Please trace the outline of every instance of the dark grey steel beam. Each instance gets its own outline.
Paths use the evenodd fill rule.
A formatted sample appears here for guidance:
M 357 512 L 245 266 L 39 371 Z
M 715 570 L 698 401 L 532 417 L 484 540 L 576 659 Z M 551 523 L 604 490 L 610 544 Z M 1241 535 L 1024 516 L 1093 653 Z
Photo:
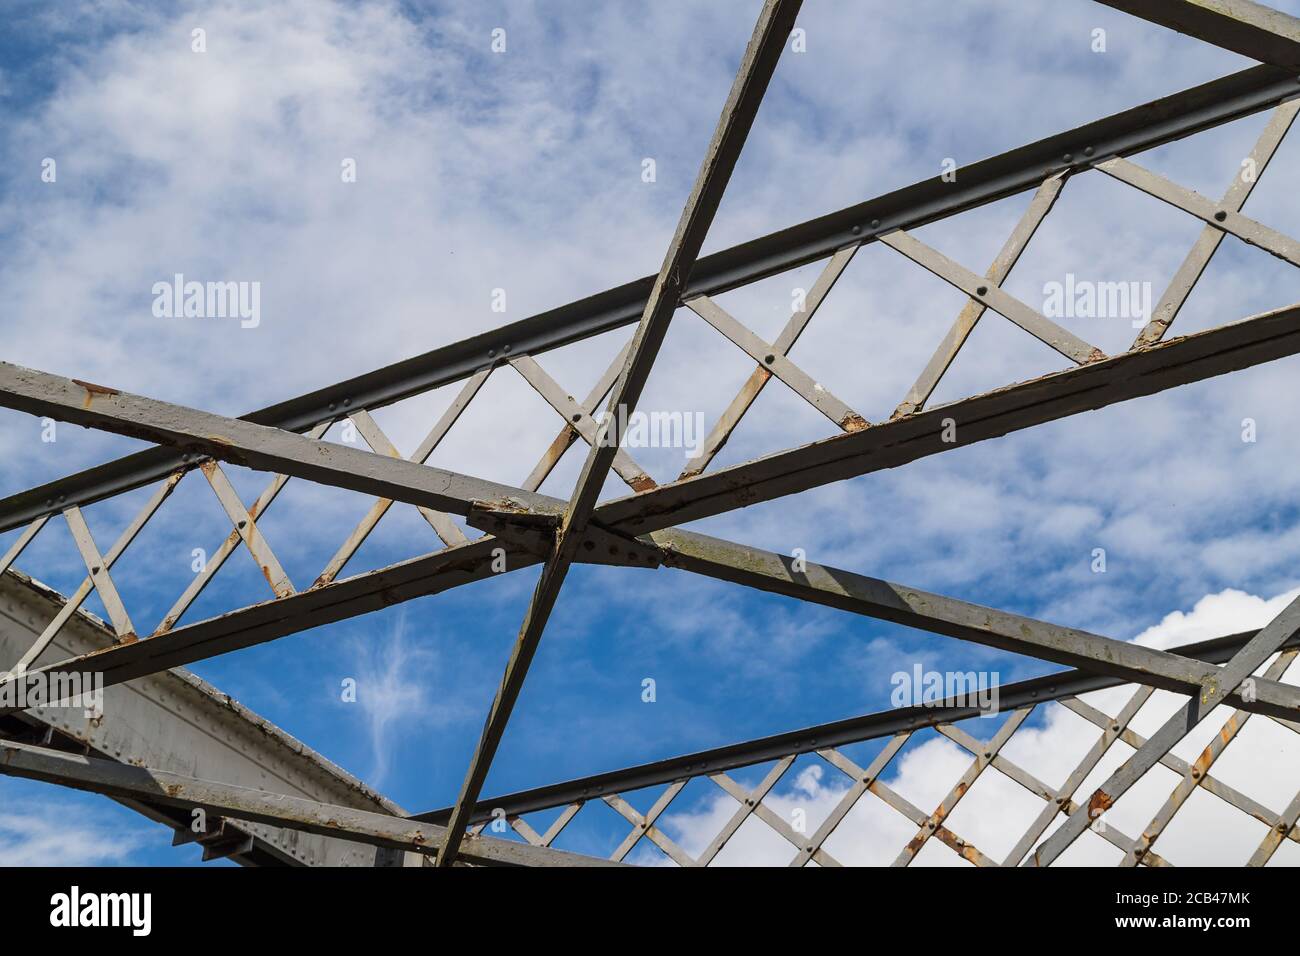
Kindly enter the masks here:
M 1218 706 L 1226 702 L 1231 694 L 1275 653 L 1289 644 L 1300 631 L 1300 598 L 1296 598 L 1264 628 L 1255 633 L 1226 663 L 1218 674 L 1204 683 L 1199 694 L 1193 695 L 1138 749 L 1093 792 L 1086 805 L 1076 809 L 1056 831 L 1037 848 L 1025 865 L 1049 866 L 1092 824 L 1163 758 Z M 1140 857 L 1146 848 L 1137 846 L 1133 852 Z
M 637 536 L 834 482 L 902 465 L 918 459 L 1077 414 L 1256 365 L 1300 352 L 1300 307 L 1294 305 L 1245 320 L 1006 387 L 854 432 L 832 436 L 814 443 L 605 503 L 596 511 L 596 522 Z M 945 421 L 955 422 L 955 442 L 945 442 Z
M 474 500 L 502 500 L 508 495 L 526 494 L 506 486 L 411 461 L 307 437 L 276 427 L 258 425 L 0 361 L 0 406 L 173 446 L 195 459 L 209 457 L 265 471 L 309 479 L 381 498 L 467 515 Z
M 613 389 L 597 441 L 592 443 L 556 536 L 555 545 L 543 568 L 471 761 L 436 864 L 446 867 L 455 861 L 469 812 L 478 798 L 547 623 L 579 547 L 603 485 L 621 445 L 628 422 L 627 415 L 635 409 L 708 232 L 801 7 L 803 0 L 765 0 L 720 118 L 637 327 L 621 373 Z
M 845 246 L 864 243 L 897 228 L 911 229 L 1034 188 L 1049 176 L 1087 169 L 1096 158 L 1134 154 L 1272 107 L 1300 94 L 1295 77 L 1276 67 L 1260 66 L 1216 80 L 1009 151 L 960 169 L 957 182 L 943 182 L 938 176 L 699 259 L 685 287 L 684 297 L 718 294 L 832 255 Z M 375 409 L 464 378 L 510 354 L 537 354 L 638 321 L 656 278 L 648 276 L 607 291 L 245 415 L 242 420 L 301 432 L 350 408 Z M 0 500 L 0 533 L 57 510 L 57 503 L 84 505 L 164 478 L 177 469 L 194 466 L 173 449 L 155 447 Z
M 807 561 L 796 571 L 793 558 L 680 529 L 653 533 L 648 538 L 668 551 L 663 563 L 709 577 L 914 628 L 1184 694 L 1198 694 L 1203 685 L 1218 678 L 1219 668 L 1152 648 L 1055 624 Z M 1255 683 L 1257 693 L 1250 702 L 1234 696 L 1230 703 L 1242 709 L 1292 721 L 1300 721 L 1300 687 L 1260 678 Z
M 602 505 L 593 516 L 597 525 L 635 536 L 849 477 L 891 467 L 954 447 L 942 441 L 943 421 L 951 416 L 957 423 L 957 444 L 966 444 L 1300 352 L 1300 307 L 1292 307 L 1037 379 L 716 472 L 706 474 Z M 488 537 L 376 571 L 180 628 L 171 633 L 41 668 L 103 672 L 108 685 L 263 642 L 490 576 L 491 549 L 502 545 L 511 554 L 510 568 L 532 565 L 540 560 L 527 550 Z M 553 512 L 564 503 L 538 495 L 546 510 Z
M 470 818 L 472 824 L 490 819 L 494 810 L 500 809 L 510 816 L 553 808 L 617 793 L 634 792 L 644 788 L 745 767 L 789 756 L 838 747 L 979 716 L 980 710 L 966 702 L 949 700 L 934 706 L 917 706 L 888 710 L 600 774 L 480 800 Z M 1000 687 L 997 705 L 999 713 L 1126 684 L 1125 679 L 1073 669 Z M 1257 632 L 1253 631 L 1172 648 L 1171 654 L 1215 664 L 1227 661 Z M 414 815 L 413 819 L 434 823 L 445 823 L 453 808 L 446 807 Z M 1300 646 L 1300 636 L 1284 646 Z
M 446 835 L 443 826 L 249 788 L 236 787 L 177 774 L 0 740 L 0 774 L 42 781 L 117 798 L 189 809 L 199 807 L 227 817 L 373 845 L 428 854 L 435 852 Z M 528 866 L 617 866 L 610 861 L 498 838 L 478 836 L 466 838 L 460 852 L 461 859 L 485 865 Z
M 47 732 L 60 742 L 58 749 L 88 748 L 88 755 L 248 787 L 266 787 L 325 803 L 349 806 L 391 815 L 406 815 L 403 809 L 263 718 L 189 672 L 177 668 L 104 690 L 100 716 L 88 718 L 83 709 L 71 707 L 37 707 L 0 720 L 0 735 L 35 743 Z M 10 667 L 42 633 L 43 625 L 69 607 L 68 599 L 13 570 L 0 575 L 0 671 Z M 375 866 L 373 847 L 254 824 L 242 824 L 241 829 L 256 838 L 253 850 L 237 861 L 248 865 Z M 117 635 L 102 622 L 70 608 L 65 625 L 53 636 L 48 653 L 55 660 L 114 646 Z M 149 807 L 138 801 L 127 801 L 128 807 L 172 828 L 193 836 L 191 817 L 172 808 Z
M 511 570 L 540 563 L 534 555 L 507 542 L 485 536 L 473 542 L 298 593 L 290 597 L 257 604 L 129 644 L 118 645 L 32 670 L 47 672 L 73 671 L 103 674 L 105 687 L 272 640 L 492 576 L 493 548 L 504 547 Z
M 1104 4 L 1129 14 L 1256 60 L 1289 70 L 1300 70 L 1300 20 L 1267 6 L 1247 0 L 1098 0 Z

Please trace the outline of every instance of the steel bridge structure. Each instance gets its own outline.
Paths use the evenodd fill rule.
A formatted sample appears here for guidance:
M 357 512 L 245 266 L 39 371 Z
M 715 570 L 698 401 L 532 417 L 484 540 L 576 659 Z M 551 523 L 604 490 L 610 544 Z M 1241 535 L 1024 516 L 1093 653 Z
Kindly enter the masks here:
M 1223 196 L 1209 199 L 1138 164 L 1142 152 L 1255 113 L 1271 115 L 1249 158 L 1261 175 L 1300 112 L 1300 20 L 1245 0 L 1102 0 L 1106 5 L 1259 61 L 1259 65 L 963 167 L 952 180 L 937 176 L 701 258 L 700 249 L 800 10 L 800 0 L 766 0 L 659 273 L 235 419 L 0 362 L 0 407 L 143 439 L 154 447 L 0 500 L 0 531 L 23 530 L 0 560 L 0 661 L 11 685 L 34 676 L 100 675 L 108 691 L 102 716 L 59 707 L 0 708 L 0 772 L 105 795 L 176 829 L 176 839 L 248 865 L 621 865 L 643 840 L 683 867 L 708 865 L 752 817 L 789 843 L 790 865 L 838 865 L 824 844 L 860 800 L 881 800 L 910 822 L 895 863 L 906 866 L 934 838 L 974 865 L 1050 865 L 1090 828 L 1121 852 L 1123 865 L 1166 866 L 1156 846 L 1177 813 L 1199 789 L 1265 825 L 1266 837 L 1242 856 L 1263 866 L 1286 840 L 1300 842 L 1300 793 L 1284 807 L 1267 807 L 1213 775 L 1214 766 L 1251 718 L 1300 732 L 1300 687 L 1282 681 L 1300 648 L 1300 599 L 1261 629 L 1162 651 L 688 531 L 681 525 L 1300 353 L 1300 303 L 1178 337 L 1173 322 L 1226 235 L 1300 267 L 1300 243 L 1241 212 L 1257 180 L 1232 170 Z M 958 725 L 977 712 L 966 700 L 886 711 L 516 793 L 484 797 L 484 783 L 568 571 L 575 562 L 678 570 L 1051 662 L 1064 670 L 1000 688 L 998 708 L 1009 715 L 991 740 L 977 740 Z M 186 665 L 488 578 L 503 553 L 510 571 L 541 565 L 540 576 L 454 805 L 413 815 L 183 669 Z M 1201 232 L 1131 348 L 1108 355 L 1001 288 L 1069 180 L 1084 175 L 1112 177 L 1203 222 Z M 889 420 L 868 421 L 793 359 L 794 346 L 862 245 L 879 242 L 962 292 L 965 304 Z M 624 447 L 625 410 L 636 409 L 670 322 L 684 307 L 752 359 L 753 371 L 678 479 L 657 484 Z M 152 633 L 140 631 L 115 587 L 110 570 L 183 479 L 199 473 L 230 518 L 231 532 Z M 425 464 L 491 375 L 519 374 L 559 416 L 550 449 L 518 487 Z M 309 589 L 296 590 L 257 524 L 291 477 L 370 495 L 375 503 Z M 1060 371 L 932 408 L 930 396 L 980 320 L 1012 323 L 1060 353 Z M 834 436 L 726 468 L 710 465 L 773 378 L 833 422 Z M 952 828 L 951 813 L 979 776 L 1000 773 L 1042 801 L 1009 855 L 995 860 Z M 1001 752 L 1037 708 L 1055 702 L 1094 725 L 1096 741 L 1062 786 L 1051 786 Z M 1028 197 L 1022 217 L 987 270 L 963 266 L 914 237 L 916 228 L 1013 196 Z M 969 765 L 937 807 L 917 807 L 882 779 L 915 734 L 932 729 L 969 753 Z M 717 304 L 718 295 L 808 264 L 823 263 L 817 280 L 775 340 L 765 341 Z M 799 832 L 765 800 L 798 758 L 815 754 L 849 789 L 814 833 Z M 393 503 L 417 507 L 438 539 L 438 549 L 401 563 L 344 577 L 343 570 Z M 690 855 L 656 824 L 687 784 L 706 777 L 734 800 L 734 813 L 702 853 Z M 243 547 L 259 564 L 273 597 L 210 619 L 181 624 L 183 615 L 230 556 Z M 80 587 L 65 597 L 16 570 L 14 561 L 51 520 L 66 522 L 87 569 Z M 628 326 L 633 332 L 588 395 L 578 401 L 540 365 L 544 353 Z M 416 450 L 404 456 L 374 421 L 373 411 L 455 382 L 461 389 Z M 1180 780 L 1141 832 L 1095 827 L 1097 818 L 1157 766 Z M 591 805 L 605 804 L 626 819 L 627 837 L 601 859 L 553 848 L 558 835 Z M 94 540 L 81 509 L 142 487 L 154 488 L 143 508 L 108 547 Z M 1136 734 L 1129 722 L 1157 689 L 1182 695 L 1183 705 L 1149 737 Z M 537 490 L 573 445 L 586 457 L 568 501 Z M 1170 751 L 1222 705 L 1230 716 L 1194 762 Z M 254 502 L 241 501 L 223 462 L 274 475 Z M 1092 792 L 1080 787 L 1117 741 L 1134 752 Z M 1079 695 L 1122 685 L 1132 694 L 1117 717 L 1099 711 Z M 324 441 L 327 429 L 349 419 L 371 450 Z M 857 765 L 842 749 L 872 739 L 884 744 L 867 767 Z M 772 767 L 752 789 L 732 774 L 767 763 Z M 611 469 L 630 493 L 600 500 Z M 104 604 L 107 622 L 81 609 L 92 590 Z M 635 810 L 627 794 L 657 792 L 649 811 Z M 210 821 L 201 833 L 189 826 L 196 809 Z M 496 836 L 492 820 L 503 818 L 516 833 Z

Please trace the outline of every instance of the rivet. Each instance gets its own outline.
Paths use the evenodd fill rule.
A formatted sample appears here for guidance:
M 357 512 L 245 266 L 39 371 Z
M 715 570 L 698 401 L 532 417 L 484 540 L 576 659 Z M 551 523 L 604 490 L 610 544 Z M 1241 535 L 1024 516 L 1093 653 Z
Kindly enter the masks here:
M 774 362 L 775 356 L 770 354 L 765 357 L 765 364 L 771 364 Z
M 1220 210 L 1215 213 L 1214 217 L 1216 221 L 1221 222 L 1225 221 L 1227 217 L 1227 212 Z
M 1069 153 L 1065 153 L 1063 158 L 1064 162 L 1069 163 L 1073 161 L 1073 155 Z
M 881 223 L 879 219 L 873 219 L 871 225 L 872 229 L 879 228 Z
M 985 296 L 988 292 L 988 288 L 985 286 L 981 286 L 977 288 L 977 295 L 981 296 Z
M 1090 156 L 1093 155 L 1094 149 L 1090 146 L 1086 146 L 1083 151 L 1086 156 Z
M 863 228 L 859 225 L 855 225 L 851 227 L 851 233 L 854 235 L 859 235 Z

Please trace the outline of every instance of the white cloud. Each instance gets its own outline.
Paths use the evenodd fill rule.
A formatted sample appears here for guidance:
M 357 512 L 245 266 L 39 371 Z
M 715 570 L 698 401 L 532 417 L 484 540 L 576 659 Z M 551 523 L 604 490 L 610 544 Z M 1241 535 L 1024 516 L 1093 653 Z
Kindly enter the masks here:
M 84 804 L 74 806 L 64 798 L 41 803 L 25 802 L 21 808 L 12 806 L 0 811 L 0 866 L 11 867 L 36 866 L 90 866 L 122 863 L 146 842 L 147 834 L 143 829 L 122 826 L 121 822 Z

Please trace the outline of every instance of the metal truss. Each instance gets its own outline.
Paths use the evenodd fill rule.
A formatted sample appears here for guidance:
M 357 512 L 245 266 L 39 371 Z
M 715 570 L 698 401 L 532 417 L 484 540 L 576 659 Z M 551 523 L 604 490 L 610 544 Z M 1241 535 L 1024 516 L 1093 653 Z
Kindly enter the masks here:
M 916 827 L 893 862 L 908 866 L 933 837 L 974 865 L 1050 865 L 1088 829 L 1121 851 L 1123 865 L 1166 865 L 1153 846 L 1191 794 L 1202 789 L 1269 828 L 1248 862 L 1266 864 L 1284 840 L 1299 841 L 1300 793 L 1281 811 L 1267 808 L 1209 773 L 1253 714 L 1300 733 L 1300 688 L 1282 681 L 1300 646 L 1300 600 L 1259 631 L 1161 651 L 686 531 L 678 526 L 1300 352 L 1300 304 L 1170 339 L 1170 327 L 1226 235 L 1300 266 L 1300 244 L 1241 211 L 1300 110 L 1300 21 L 1245 0 L 1101 0 L 1108 5 L 1259 60 L 1264 64 L 962 168 L 953 182 L 933 178 L 700 259 L 699 252 L 800 8 L 800 0 L 766 0 L 660 273 L 236 419 L 0 362 L 0 406 L 148 440 L 157 447 L 0 500 L 0 531 L 26 526 L 0 562 L 2 578 L 52 517 L 66 520 L 88 574 L 16 658 L 10 679 L 100 673 L 107 687 L 140 687 L 177 667 L 490 577 L 502 551 L 509 571 L 541 564 L 539 579 L 455 804 L 411 817 L 372 792 L 342 803 L 327 784 L 279 793 L 241 777 L 220 783 L 183 771 L 163 749 L 127 759 L 64 727 L 83 750 L 69 754 L 15 707 L 0 710 L 0 771 L 105 794 L 160 813 L 208 808 L 224 822 L 209 842 L 238 855 L 280 833 L 299 832 L 445 865 L 567 865 L 621 863 L 643 841 L 682 866 L 709 865 L 750 820 L 759 820 L 790 845 L 790 865 L 838 865 L 826 844 L 869 791 Z M 1063 665 L 1067 670 L 1000 689 L 1000 729 L 984 742 L 959 726 L 976 712 L 963 700 L 885 712 L 486 800 L 481 790 L 569 569 L 576 562 L 652 568 L 665 566 Z M 1002 288 L 1070 178 L 1091 172 L 1138 189 L 1203 222 L 1200 235 L 1129 350 L 1109 356 Z M 964 293 L 965 304 L 888 421 L 869 422 L 790 355 L 862 245 L 880 243 Z M 636 408 L 669 324 L 683 307 L 745 353 L 754 369 L 676 481 L 660 485 L 623 447 L 629 411 Z M 232 526 L 209 562 L 146 637 L 112 583 L 111 569 L 186 475 L 201 472 Z M 426 464 L 492 373 L 517 373 L 562 420 L 544 456 L 517 487 Z M 309 588 L 296 589 L 258 525 L 290 477 L 346 489 L 377 499 Z M 935 408 L 928 402 L 977 324 L 991 311 L 1059 353 L 1061 370 Z M 1273 112 L 1250 157 L 1255 176 L 1234 175 L 1221 200 L 1208 199 L 1137 164 L 1132 156 L 1265 109 Z M 773 378 L 834 424 L 833 437 L 712 471 L 715 457 Z M 957 834 L 950 818 L 961 800 L 991 768 L 1042 800 L 1043 807 L 1000 861 Z M 1062 705 L 1098 728 L 1098 740 L 1060 787 L 1046 783 L 1004 756 L 1007 745 L 1044 704 Z M 988 269 L 977 273 L 917 239 L 916 228 L 1012 196 L 1029 193 L 1027 209 Z M 883 774 L 913 742 L 936 732 L 971 754 L 970 764 L 938 806 L 927 812 L 884 783 Z M 720 306 L 717 295 L 819 261 L 821 274 L 776 338 L 767 342 Z M 795 829 L 769 803 L 777 783 L 808 754 L 845 777 L 839 803 L 811 835 Z M 417 508 L 440 545 L 422 557 L 344 578 L 343 571 L 395 501 Z M 706 777 L 736 802 L 735 811 L 704 849 L 692 856 L 656 825 L 686 787 Z M 583 400 L 576 399 L 542 367 L 539 355 L 630 324 L 635 332 Z M 260 567 L 272 596 L 213 619 L 180 623 L 199 595 L 241 545 Z M 374 420 L 375 410 L 457 381 L 461 391 L 414 452 L 404 456 Z M 1181 780 L 1147 827 L 1131 836 L 1099 822 L 1101 815 L 1157 765 Z M 599 801 L 632 828 L 604 860 L 553 849 L 554 842 L 587 806 Z M 155 483 L 152 496 L 106 551 L 95 541 L 81 511 L 95 502 Z M 1182 707 L 1147 739 L 1128 726 L 1157 689 L 1185 697 Z M 1170 752 L 1221 704 L 1234 709 L 1209 746 L 1190 764 Z M 573 445 L 585 446 L 585 462 L 568 501 L 538 492 Z M 275 476 L 247 506 L 222 468 L 227 462 Z M 1118 714 L 1105 714 L 1079 695 L 1123 684 L 1136 688 Z M 1079 790 L 1117 741 L 1134 752 L 1091 793 Z M 371 451 L 324 441 L 331 425 L 350 420 Z M 883 741 L 865 768 L 848 757 L 845 746 Z M 611 471 L 631 493 L 601 502 L 600 490 Z M 97 623 L 79 609 L 93 590 L 110 619 Z M 94 630 L 91 644 L 66 644 L 68 627 Z M 486 825 L 499 818 L 522 839 L 499 839 Z M 729 774 L 747 767 L 763 775 L 751 788 Z M 653 789 L 653 804 L 640 812 L 628 796 Z M 560 811 L 547 825 L 526 817 Z M 40 664 L 51 649 L 72 655 Z

